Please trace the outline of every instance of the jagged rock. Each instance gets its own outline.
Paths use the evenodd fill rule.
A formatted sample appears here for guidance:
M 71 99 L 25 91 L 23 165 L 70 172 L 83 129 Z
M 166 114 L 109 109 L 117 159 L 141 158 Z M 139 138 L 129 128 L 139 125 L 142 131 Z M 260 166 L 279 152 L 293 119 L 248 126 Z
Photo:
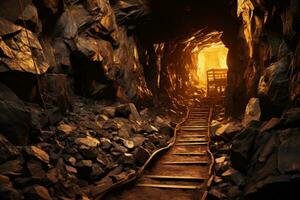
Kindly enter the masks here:
M 135 162 L 135 158 L 133 154 L 129 153 L 125 153 L 121 156 L 120 161 L 120 163 L 129 164 L 134 164 Z
M 86 179 L 89 179 L 92 171 L 93 162 L 90 160 L 81 160 L 80 162 L 76 163 L 76 168 L 78 171 L 79 176 Z
M 215 162 L 218 163 L 223 163 L 225 161 L 226 157 L 222 156 L 223 157 L 215 158 Z
M 4 185 L 5 186 L 12 186 L 12 184 L 9 177 L 4 175 L 0 175 L 0 184 Z
M 105 172 L 102 168 L 100 164 L 95 163 L 92 165 L 92 170 L 91 175 L 90 175 L 92 180 L 98 179 L 102 177 L 104 177 L 102 176 L 106 173 Z
M 116 113 L 115 113 L 117 117 L 120 117 L 129 118 L 129 116 L 131 113 L 131 109 L 129 105 L 130 104 L 123 104 L 116 107 Z
M 47 116 L 44 110 L 38 104 L 26 103 L 25 106 L 26 110 L 31 113 L 31 119 L 32 131 L 32 135 L 39 134 L 40 134 L 42 129 L 49 123 Z
M 67 159 L 67 162 L 73 166 L 75 166 L 76 162 L 76 158 L 75 158 L 71 156 Z
M 27 153 L 28 154 L 35 157 L 36 158 L 46 163 L 49 163 L 49 159 L 50 161 L 49 157 L 48 153 L 47 153 L 38 147 L 34 146 L 28 146 L 30 147 L 26 147 L 25 149 Z
M 97 154 L 98 154 L 97 148 L 93 147 L 90 147 L 83 145 L 79 147 L 79 151 L 81 155 L 82 156 L 86 159 L 93 159 L 97 158 Z
M 46 174 L 45 172 L 42 168 L 40 163 L 36 161 L 30 160 L 32 161 L 27 162 L 27 168 L 33 179 L 42 180 L 44 180 L 46 178 Z
M 218 183 L 216 184 L 223 182 L 223 179 L 222 178 L 218 176 L 214 176 L 214 183 Z
M 108 130 L 115 131 L 119 130 L 119 126 L 118 125 L 114 120 L 108 119 L 110 120 L 105 121 L 102 127 L 103 129 Z
M 234 168 L 240 171 L 244 172 L 247 170 L 250 159 L 251 148 L 252 148 L 257 135 L 259 131 L 260 123 L 256 121 L 252 121 L 246 128 L 236 135 L 233 139 L 232 146 L 230 154 L 230 159 Z
M 112 145 L 112 143 L 109 139 L 105 138 L 100 138 L 101 146 L 101 148 L 105 150 L 109 149 Z
M 211 132 L 212 136 L 216 135 L 216 131 L 222 126 L 222 123 L 216 120 L 212 120 L 211 125 Z
M 103 108 L 102 107 L 101 112 L 102 114 L 108 116 L 109 118 L 113 118 L 114 117 L 116 112 L 116 108 L 112 106 L 108 106 Z
M 24 105 L 22 101 L 9 89 L 4 85 L 0 83 L 0 125 L 1 133 L 6 136 L 6 138 L 15 144 L 21 145 L 25 145 L 27 143 L 29 135 L 31 121 L 30 117 L 30 113 L 26 110 Z
M 159 128 L 159 133 L 163 135 L 170 136 L 168 137 L 173 137 L 174 130 L 173 129 L 173 128 L 167 125 L 165 126 L 163 126 Z
M 76 128 L 76 127 L 72 125 L 66 124 L 60 124 L 57 128 L 58 130 L 66 134 L 68 134 L 77 129 Z
M 123 144 L 126 148 L 131 149 L 133 149 L 135 146 L 133 141 L 129 140 L 123 140 Z
M 251 98 L 248 103 L 246 108 L 243 121 L 243 125 L 246 127 L 252 120 L 256 120 L 257 122 L 259 120 L 261 115 L 260 102 L 258 98 Z
M 92 148 L 96 147 L 100 145 L 100 141 L 95 138 L 88 136 L 84 138 L 78 138 L 74 141 L 79 145 L 83 145 L 86 146 L 90 148 Z
M 0 134 L 0 163 L 4 163 L 3 162 L 16 156 L 20 153 L 18 149 L 7 140 L 4 136 Z
M 289 137 L 284 139 L 278 148 L 278 170 L 279 170 L 281 174 L 298 173 L 300 173 L 300 162 L 298 158 L 300 155 L 299 149 L 300 145 L 300 138 L 299 136 L 300 130 L 298 127 L 297 129 L 293 129 L 288 131 L 288 135 Z M 278 146 L 275 142 L 274 147 Z
M 67 165 L 65 166 L 68 173 L 73 174 L 77 174 L 77 169 L 71 166 Z
M 129 103 L 127 104 L 123 104 L 116 107 L 116 111 L 115 114 L 117 117 L 130 118 L 133 120 L 138 121 L 142 121 L 141 117 L 136 108 L 134 104 L 133 103 Z
M 134 155 L 136 160 L 142 165 L 146 163 L 145 162 L 149 159 L 150 155 L 149 151 L 148 151 L 142 147 L 138 147 Z
M 11 70 L 16 71 L 26 72 L 36 74 L 42 74 L 46 72 L 49 67 L 49 65 L 45 57 L 43 50 L 39 41 L 37 37 L 29 30 L 25 30 L 25 28 L 15 25 L 11 22 L 2 18 L 0 20 L 0 36 L 2 36 L 0 39 L 0 47 L 1 51 L 4 56 L 0 57 L 1 64 L 0 67 L 0 71 L 3 72 Z M 19 47 L 18 49 L 14 48 L 15 44 Z M 27 39 L 27 34 L 29 39 L 29 46 Z M 33 56 L 30 52 L 34 51 Z M 33 59 L 35 60 L 36 64 L 33 63 Z M 4 36 L 10 36 L 8 37 L 2 37 Z
M 214 133 L 211 133 L 214 135 L 221 138 L 226 141 L 230 141 L 234 136 L 235 134 L 243 129 L 243 127 L 240 123 L 235 121 L 232 121 L 225 124 L 221 124 L 220 123 L 219 128 L 216 129 Z
M 226 195 L 224 194 L 219 190 L 215 188 L 212 188 L 208 193 L 207 199 L 210 200 L 220 200 L 226 198 Z
M 113 147 L 112 151 L 114 151 L 124 153 L 128 152 L 128 149 L 127 148 L 120 145 L 114 142 L 113 143 Z
M 148 123 L 144 123 L 143 125 L 138 127 L 137 132 L 141 134 L 146 133 L 144 132 L 148 133 L 159 132 L 159 130 L 154 126 Z
M 113 185 L 113 182 L 111 178 L 107 176 L 100 180 L 101 181 L 96 182 L 94 186 L 91 186 L 90 192 L 91 191 L 93 197 L 99 196 L 102 193 L 108 189 Z
M 150 115 L 150 112 L 148 108 L 143 108 L 145 109 L 142 109 L 139 113 L 141 117 L 145 120 L 149 119 Z
M 230 187 L 227 193 L 227 195 L 229 199 L 234 199 L 241 198 L 243 194 L 243 193 L 239 188 L 238 186 L 233 186 L 231 187 Z
M 280 124 L 282 122 L 280 118 L 272 118 L 264 124 L 262 126 L 260 130 L 260 132 L 263 132 L 268 131 L 274 128 Z
M 223 173 L 222 172 L 222 177 L 225 179 L 232 181 L 235 185 L 240 186 L 244 186 L 245 184 L 245 179 L 243 175 L 239 172 L 236 170 L 232 168 L 229 169 Z
M 75 86 L 80 93 L 86 96 L 97 98 L 103 98 L 110 99 L 115 97 L 116 89 L 112 81 L 116 79 L 114 71 L 120 70 L 114 66 L 109 66 L 113 64 L 111 54 L 113 50 L 109 42 L 104 41 L 95 39 L 90 37 L 81 37 L 77 37 L 76 44 L 77 50 L 72 52 L 70 58 L 72 66 L 75 72 Z M 87 71 L 87 68 L 82 66 L 89 66 Z
M 20 200 L 22 199 L 20 193 L 15 189 L 11 187 L 5 186 L 2 184 L 0 184 L 0 199 L 7 200 Z
M 40 33 L 42 29 L 42 25 L 39 19 L 38 13 L 36 8 L 33 4 L 29 4 L 25 6 L 23 11 L 19 14 L 18 18 L 19 19 L 15 22 L 22 26 L 24 26 L 23 21 L 23 19 L 26 25 L 26 26 L 29 30 L 38 34 Z
M 44 200 L 52 200 L 52 199 L 48 191 L 48 189 L 43 186 L 39 185 L 33 185 L 35 186 L 31 186 L 24 189 L 24 193 L 25 199 L 31 200 L 29 199 Z
M 130 138 L 130 134 L 131 132 L 128 127 L 121 127 L 118 131 L 118 135 L 123 138 L 128 139 Z
M 294 108 L 292 109 L 291 109 L 284 113 L 284 114 L 282 118 L 285 120 L 284 125 L 287 127 L 299 127 L 300 117 L 300 108 Z
M 134 146 L 138 146 L 136 147 L 142 146 L 145 140 L 145 137 L 141 135 L 139 135 L 132 138 L 133 143 L 134 141 Z
M 130 116 L 131 119 L 136 121 L 141 122 L 142 120 L 142 119 L 137 109 L 133 103 L 129 103 L 128 105 L 129 105 L 131 113 Z
M 289 97 L 288 92 L 289 94 L 289 83 L 288 85 L 289 77 L 288 69 L 289 63 L 289 56 L 283 57 L 277 62 L 272 64 L 264 70 L 264 75 L 261 77 L 258 88 L 258 93 L 261 100 L 261 104 L 264 109 L 262 113 L 264 118 L 269 118 L 275 116 L 280 116 L 288 101 Z
M 58 168 L 53 168 L 49 170 L 46 174 L 47 178 L 50 182 L 55 184 L 56 183 L 59 181 L 59 173 L 57 169 Z
M 21 171 L 23 168 L 23 161 L 19 159 L 15 159 L 17 160 L 11 160 L 4 163 L 0 165 L 0 174 L 5 175 L 18 175 Z

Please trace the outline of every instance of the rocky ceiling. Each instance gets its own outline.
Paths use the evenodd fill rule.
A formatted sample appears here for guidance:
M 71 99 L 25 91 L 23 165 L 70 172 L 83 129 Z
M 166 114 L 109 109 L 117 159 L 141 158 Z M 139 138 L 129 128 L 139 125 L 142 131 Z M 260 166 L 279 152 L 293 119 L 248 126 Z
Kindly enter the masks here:
M 236 11 L 237 6 L 235 1 L 219 0 L 205 1 L 189 0 L 185 1 L 179 0 L 167 0 L 163 1 L 153 0 L 129 0 L 127 1 L 123 1 L 139 7 L 139 12 L 134 14 L 130 14 L 128 20 L 121 18 L 121 23 L 131 23 L 136 29 L 136 34 L 144 40 L 148 40 L 154 43 L 164 42 L 183 37 L 204 28 L 208 29 L 208 32 L 217 30 L 218 31 L 231 31 L 237 22 Z M 131 16 L 136 16 L 137 21 L 132 20 Z M 111 1 L 115 3 L 119 1 Z

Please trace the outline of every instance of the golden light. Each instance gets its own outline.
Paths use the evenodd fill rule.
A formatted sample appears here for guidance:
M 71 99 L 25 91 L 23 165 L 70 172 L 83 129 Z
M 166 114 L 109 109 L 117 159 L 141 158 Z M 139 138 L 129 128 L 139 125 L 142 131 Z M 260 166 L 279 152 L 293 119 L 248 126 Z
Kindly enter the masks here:
M 206 74 L 207 70 L 212 69 L 227 69 L 227 60 L 228 50 L 223 43 L 219 42 L 220 43 L 214 43 L 204 48 L 203 48 L 199 51 L 197 51 L 197 75 L 199 79 L 199 83 L 201 87 L 206 87 L 207 82 L 206 78 Z

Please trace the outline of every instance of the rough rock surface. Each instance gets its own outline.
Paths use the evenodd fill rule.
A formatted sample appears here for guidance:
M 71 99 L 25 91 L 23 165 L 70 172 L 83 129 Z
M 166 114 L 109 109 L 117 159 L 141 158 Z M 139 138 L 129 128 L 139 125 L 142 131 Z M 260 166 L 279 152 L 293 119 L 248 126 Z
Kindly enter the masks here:
M 167 145 L 171 136 L 170 131 L 165 131 L 159 132 L 159 130 L 172 129 L 169 124 L 170 119 L 162 115 L 157 116 L 153 111 L 147 120 L 142 120 L 139 112 L 133 103 L 105 106 L 104 103 L 72 96 L 74 111 L 69 111 L 58 124 L 44 127 L 40 131 L 34 138 L 34 143 L 20 147 L 15 146 L 8 141 L 3 135 L 0 135 L 1 150 L 0 163 L 0 196 L 6 199 L 46 199 L 67 198 L 74 199 L 78 197 L 83 198 L 94 198 L 109 188 L 115 183 L 124 180 L 130 175 L 134 175 L 137 171 L 146 161 L 149 157 L 151 153 L 159 148 Z M 123 110 L 126 116 L 113 116 L 106 110 Z M 161 126 L 156 127 L 155 123 L 159 123 Z
M 25 107 L 24 103 L 8 88 L 4 85 L 0 83 L 0 127 L 1 133 L 5 135 L 12 143 L 20 145 L 27 144 L 30 132 L 31 126 L 31 116 L 29 112 Z

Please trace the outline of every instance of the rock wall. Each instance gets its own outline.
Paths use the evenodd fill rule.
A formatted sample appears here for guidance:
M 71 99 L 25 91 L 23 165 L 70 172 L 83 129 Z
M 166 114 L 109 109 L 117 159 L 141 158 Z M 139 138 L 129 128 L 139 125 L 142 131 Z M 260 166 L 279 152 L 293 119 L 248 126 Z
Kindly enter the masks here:
M 5 72 L 14 73 L 15 71 L 42 75 L 46 73 L 65 74 L 74 78 L 77 92 L 85 96 L 100 98 L 107 98 L 116 97 L 124 101 L 134 101 L 143 99 L 151 94 L 147 88 L 143 73 L 143 69 L 140 63 L 135 38 L 132 34 L 128 33 L 128 29 L 124 26 L 118 25 L 114 10 L 108 0 L 90 0 L 80 1 L 62 0 L 40 1 L 32 0 L 20 1 L 14 0 L 8 2 L 3 0 L 0 4 L 0 47 L 1 51 L 0 58 L 0 72 Z M 4 83 L 11 87 L 13 80 L 9 79 Z M 132 5 L 128 4 L 122 7 L 124 10 Z M 21 91 L 14 91 L 18 94 Z
M 238 3 L 238 15 L 242 23 L 240 36 L 246 44 L 243 49 L 246 55 L 240 54 L 240 57 L 248 63 L 238 75 L 239 77 L 237 80 L 241 80 L 243 84 L 240 84 L 240 90 L 246 91 L 247 97 L 244 101 L 244 106 L 250 97 L 259 97 L 261 101 L 262 113 L 262 119 L 268 119 L 275 116 L 279 117 L 283 111 L 292 106 L 299 106 L 299 44 L 299 33 L 300 22 L 299 17 L 300 9 L 298 0 L 276 1 L 240 0 Z M 229 85 L 239 85 L 236 80 L 229 80 Z M 239 66 L 233 67 L 238 68 Z

